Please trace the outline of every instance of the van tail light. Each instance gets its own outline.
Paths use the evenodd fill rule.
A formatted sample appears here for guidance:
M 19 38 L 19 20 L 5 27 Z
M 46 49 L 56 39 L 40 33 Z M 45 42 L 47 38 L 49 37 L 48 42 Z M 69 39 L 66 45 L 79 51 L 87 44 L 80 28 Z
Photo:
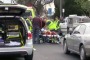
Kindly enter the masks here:
M 32 33 L 28 33 L 28 39 L 32 39 Z

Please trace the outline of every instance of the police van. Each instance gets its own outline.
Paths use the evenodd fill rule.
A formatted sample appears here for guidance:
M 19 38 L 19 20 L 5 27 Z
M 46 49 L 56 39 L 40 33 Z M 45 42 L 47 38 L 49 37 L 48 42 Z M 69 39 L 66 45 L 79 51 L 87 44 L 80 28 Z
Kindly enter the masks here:
M 25 58 L 25 60 L 32 60 L 33 58 L 33 49 L 32 36 L 31 32 L 30 32 L 27 24 L 26 21 L 21 19 L 21 15 L 27 10 L 26 7 L 22 6 L 23 5 L 13 4 L 1 4 L 0 7 L 0 55 L 13 56 L 21 56 Z
M 32 7 L 27 7 L 27 11 L 26 9 L 25 13 L 22 14 L 22 17 L 26 19 L 27 17 L 31 16 L 33 18 L 36 16 L 35 11 L 36 10 Z

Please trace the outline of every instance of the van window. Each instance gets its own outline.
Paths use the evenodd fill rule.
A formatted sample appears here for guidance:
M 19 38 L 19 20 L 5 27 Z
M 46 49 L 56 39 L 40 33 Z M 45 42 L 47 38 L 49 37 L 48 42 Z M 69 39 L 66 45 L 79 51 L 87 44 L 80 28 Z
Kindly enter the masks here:
M 28 16 L 32 16 L 32 12 L 31 11 L 27 11 L 21 15 L 23 16 L 21 17 L 27 18 Z
M 72 24 L 73 22 L 73 18 L 69 18 L 69 24 Z

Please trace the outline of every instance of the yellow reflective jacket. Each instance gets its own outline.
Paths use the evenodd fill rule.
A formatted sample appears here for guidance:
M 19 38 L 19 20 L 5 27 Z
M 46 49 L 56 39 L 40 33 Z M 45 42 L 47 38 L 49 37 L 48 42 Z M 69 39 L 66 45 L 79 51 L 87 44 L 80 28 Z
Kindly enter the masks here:
M 46 25 L 47 23 L 47 27 L 49 30 L 53 30 L 55 28 L 52 21 L 51 20 L 47 20 Z
M 53 22 L 53 26 L 55 30 L 58 30 L 60 28 L 59 23 L 59 22 L 60 21 L 56 20 L 54 21 Z
M 29 27 L 29 30 L 32 31 L 32 21 L 28 18 L 27 17 L 26 21 Z
M 58 30 L 60 28 L 59 24 L 59 20 L 51 21 L 52 20 L 48 20 L 46 21 L 47 27 L 49 30 Z

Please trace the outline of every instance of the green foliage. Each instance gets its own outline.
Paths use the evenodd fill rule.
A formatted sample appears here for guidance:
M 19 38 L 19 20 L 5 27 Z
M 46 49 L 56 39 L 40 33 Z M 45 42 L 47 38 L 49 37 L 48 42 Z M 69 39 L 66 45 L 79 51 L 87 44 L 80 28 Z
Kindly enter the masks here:
M 90 1 L 87 1 L 83 3 L 82 6 L 82 7 L 88 14 L 90 17 Z
M 84 15 L 88 12 L 84 11 L 87 9 L 82 5 L 86 5 L 83 3 L 87 1 L 88 0 L 61 0 L 65 2 L 64 3 L 63 7 L 65 10 L 65 16 L 67 16 L 71 14 Z M 54 0 L 55 6 L 55 11 L 56 9 L 55 14 L 57 16 L 61 15 L 60 14 L 60 0 Z
M 80 4 L 80 6 L 84 12 L 86 14 L 84 15 L 89 15 L 90 17 L 90 1 L 88 0 L 75 0 L 75 3 L 76 1 L 79 6 Z
M 70 13 L 71 14 L 84 15 L 89 15 L 90 17 L 90 1 L 88 0 L 65 0 L 65 5 L 64 6 L 66 10 L 65 14 L 66 14 L 67 17 Z
M 65 0 L 65 6 L 64 4 L 65 12 L 65 16 L 67 16 L 71 14 L 74 14 L 81 15 L 85 14 L 84 10 L 82 8 L 82 3 L 85 1 L 83 0 Z

